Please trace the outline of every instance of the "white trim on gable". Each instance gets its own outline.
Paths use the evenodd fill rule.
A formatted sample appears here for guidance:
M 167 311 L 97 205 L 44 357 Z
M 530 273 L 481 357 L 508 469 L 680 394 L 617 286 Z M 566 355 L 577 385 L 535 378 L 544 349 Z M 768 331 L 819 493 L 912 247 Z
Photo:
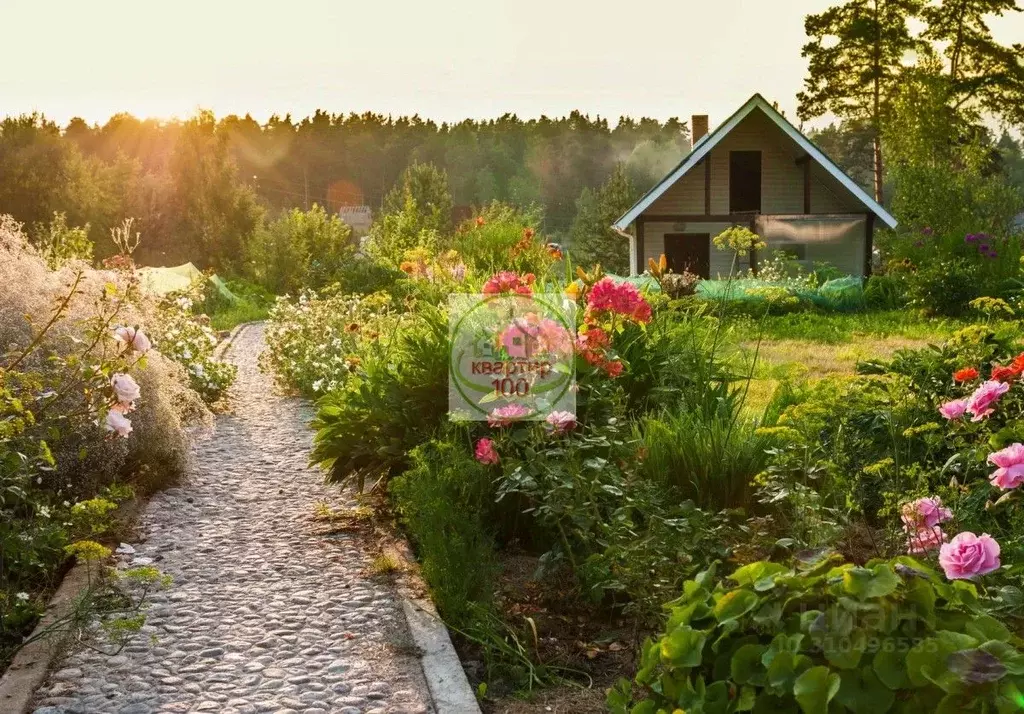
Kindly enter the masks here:
M 624 230 L 649 207 L 670 187 L 695 166 L 727 135 L 756 108 L 761 110 L 788 136 L 853 195 L 864 206 L 890 228 L 896 228 L 897 220 L 872 198 L 759 94 L 755 95 L 725 122 L 701 140 L 679 165 L 648 192 L 613 225 L 615 229 Z

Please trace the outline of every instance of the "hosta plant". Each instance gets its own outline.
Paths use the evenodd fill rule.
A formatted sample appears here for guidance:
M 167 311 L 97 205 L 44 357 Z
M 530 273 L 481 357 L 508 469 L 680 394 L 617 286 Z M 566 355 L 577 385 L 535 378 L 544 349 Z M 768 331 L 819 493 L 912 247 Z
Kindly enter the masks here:
M 771 562 L 755 562 L 737 569 L 728 578 L 716 582 L 714 568 L 685 583 L 682 596 L 666 606 L 669 615 L 664 634 L 644 645 L 639 670 L 633 682 L 623 681 L 608 694 L 609 708 L 617 714 L 772 712 L 815 714 L 830 712 L 1018 712 L 1024 686 L 1024 659 L 1019 638 L 983 610 L 976 585 L 966 581 L 948 582 L 930 568 L 909 557 L 871 561 L 863 566 L 837 562 L 834 555 L 800 561 L 794 568 Z

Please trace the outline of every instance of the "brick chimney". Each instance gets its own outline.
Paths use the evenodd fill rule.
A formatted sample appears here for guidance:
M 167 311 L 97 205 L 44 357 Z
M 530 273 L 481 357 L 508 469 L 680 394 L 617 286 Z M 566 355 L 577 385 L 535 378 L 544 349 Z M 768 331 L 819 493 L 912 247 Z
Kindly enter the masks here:
M 693 115 L 691 118 L 691 127 L 692 145 L 696 145 L 708 132 L 709 128 L 709 119 L 708 115 Z

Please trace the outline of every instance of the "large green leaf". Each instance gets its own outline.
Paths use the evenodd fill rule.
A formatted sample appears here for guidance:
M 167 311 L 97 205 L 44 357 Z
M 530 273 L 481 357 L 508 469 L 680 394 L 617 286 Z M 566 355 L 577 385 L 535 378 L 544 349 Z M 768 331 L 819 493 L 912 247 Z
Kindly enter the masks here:
M 763 645 L 748 644 L 739 648 L 732 657 L 730 671 L 732 680 L 738 684 L 753 684 L 759 686 L 763 686 L 766 680 L 766 671 L 762 661 L 762 657 L 767 648 Z
M 884 645 L 891 644 L 891 640 L 883 644 L 883 648 L 876 653 L 873 659 L 872 666 L 880 681 L 891 690 L 897 690 L 907 688 L 911 685 L 905 669 L 906 652 L 895 648 L 887 649 Z
M 846 570 L 843 575 L 843 585 L 846 592 L 860 599 L 865 599 L 883 597 L 894 592 L 900 584 L 900 580 L 889 565 L 885 563 L 880 563 L 870 568 L 853 567 Z
M 882 714 L 890 709 L 895 701 L 895 695 L 879 678 L 871 667 L 865 667 L 860 670 L 848 670 L 841 673 L 841 685 L 836 697 L 837 701 L 855 714 Z
M 827 714 L 829 702 L 836 696 L 841 684 L 840 676 L 830 671 L 828 667 L 817 666 L 807 670 L 798 677 L 794 684 L 793 693 L 804 714 Z
M 677 627 L 661 639 L 661 657 L 664 662 L 679 667 L 690 668 L 700 666 L 702 659 L 702 652 L 706 638 L 705 633 L 695 630 L 687 625 Z
M 749 586 L 766 579 L 770 579 L 774 576 L 787 571 L 788 569 L 781 565 L 776 563 L 762 561 L 749 564 L 741 567 L 732 573 L 729 577 L 741 586 Z
M 851 669 L 857 666 L 866 647 L 868 639 L 866 633 L 862 630 L 853 630 L 848 636 L 826 636 L 822 639 L 821 644 L 826 659 L 835 667 L 842 669 Z
M 755 608 L 759 602 L 759 598 L 754 592 L 744 589 L 737 589 L 725 593 L 716 602 L 713 612 L 718 621 L 722 623 L 738 618 Z

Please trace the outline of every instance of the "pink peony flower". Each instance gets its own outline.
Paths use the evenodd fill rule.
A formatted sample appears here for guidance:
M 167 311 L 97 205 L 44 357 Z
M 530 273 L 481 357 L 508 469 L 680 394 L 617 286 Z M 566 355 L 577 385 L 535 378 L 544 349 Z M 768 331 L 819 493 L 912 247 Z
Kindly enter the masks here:
M 993 406 L 998 399 L 1009 390 L 1010 384 L 990 380 L 981 384 L 968 399 L 966 411 L 972 414 L 972 421 L 976 422 L 985 418 L 995 410 Z
M 112 431 L 117 433 L 126 439 L 132 431 L 131 421 L 125 417 L 121 410 L 115 407 L 108 411 L 105 421 L 105 427 L 107 431 Z
M 901 509 L 901 519 L 906 527 L 914 529 L 923 528 L 932 528 L 939 524 L 948 520 L 952 517 L 952 513 L 949 509 L 942 506 L 941 499 L 937 497 L 923 498 L 904 504 Z
M 123 405 L 129 410 L 133 408 L 132 403 L 141 397 L 141 391 L 139 386 L 134 379 L 130 375 L 122 373 L 115 373 L 111 379 L 111 384 L 117 401 Z
M 122 343 L 140 353 L 146 353 L 151 349 L 152 345 L 149 339 L 139 328 L 126 326 L 119 326 L 114 331 L 114 338 Z
M 989 454 L 987 461 L 1000 467 L 990 475 L 990 481 L 993 485 L 1005 490 L 1017 488 L 1024 482 L 1024 444 L 1014 443 L 999 451 Z
M 968 402 L 965 398 L 948 402 L 942 405 L 939 409 L 941 415 L 948 420 L 952 420 L 957 419 L 963 416 L 967 409 Z
M 939 561 L 948 579 L 966 579 L 992 572 L 1000 567 L 1000 547 L 997 541 L 987 534 L 978 536 L 970 532 L 960 532 L 949 542 L 940 547 Z
M 948 541 L 948 535 L 941 528 L 937 527 L 921 528 L 913 531 L 907 530 L 908 545 L 907 543 L 908 552 L 912 554 L 921 554 L 932 550 L 939 549 L 944 543 Z
M 575 415 L 566 411 L 553 411 L 546 417 L 545 421 L 551 428 L 553 434 L 562 434 L 575 428 L 577 423 Z
M 499 463 L 499 456 L 494 446 L 494 442 L 490 439 L 486 438 L 482 438 L 477 441 L 475 452 L 475 457 L 480 463 L 484 464 L 493 465 Z
M 519 420 L 531 413 L 531 410 L 522 404 L 513 403 L 503 407 L 495 408 L 488 417 L 488 422 L 489 426 L 497 428 L 508 426 L 514 422 Z

